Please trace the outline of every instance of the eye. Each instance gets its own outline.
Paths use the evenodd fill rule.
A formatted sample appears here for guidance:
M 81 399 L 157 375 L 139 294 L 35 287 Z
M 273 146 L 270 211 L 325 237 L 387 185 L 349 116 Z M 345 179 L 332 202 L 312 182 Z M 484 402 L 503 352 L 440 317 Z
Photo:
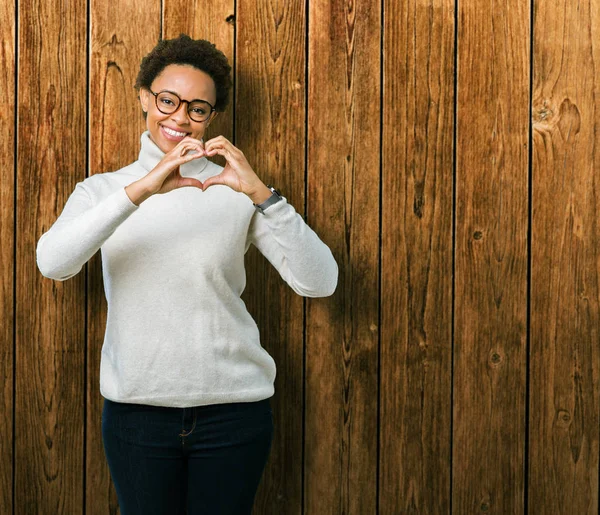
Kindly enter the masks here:
M 197 114 L 202 115 L 206 114 L 207 110 L 201 107 L 194 107 L 193 106 L 192 111 Z
M 168 106 L 173 106 L 174 104 L 174 102 L 169 98 L 164 97 L 160 97 L 159 100 L 162 103 Z

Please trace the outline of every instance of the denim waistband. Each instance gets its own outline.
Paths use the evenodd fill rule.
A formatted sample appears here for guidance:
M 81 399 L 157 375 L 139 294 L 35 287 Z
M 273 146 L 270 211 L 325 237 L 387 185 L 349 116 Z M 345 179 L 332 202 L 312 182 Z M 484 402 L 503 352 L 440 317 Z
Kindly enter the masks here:
M 230 411 L 243 411 L 249 409 L 270 407 L 270 398 L 254 401 L 235 402 L 227 403 L 222 403 L 182 407 L 162 406 L 134 403 L 127 403 L 114 401 L 104 397 L 104 402 L 110 405 L 112 408 L 130 411 L 135 411 L 141 409 L 148 411 L 150 410 L 159 412 L 178 411 L 186 410 L 205 411 L 221 410 Z

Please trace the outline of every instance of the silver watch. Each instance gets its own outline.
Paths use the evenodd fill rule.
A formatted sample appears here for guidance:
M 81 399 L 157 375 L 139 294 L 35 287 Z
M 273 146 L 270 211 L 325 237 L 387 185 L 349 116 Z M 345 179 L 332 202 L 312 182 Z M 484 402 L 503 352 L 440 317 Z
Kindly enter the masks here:
M 282 197 L 279 191 L 271 185 L 266 186 L 271 190 L 272 194 L 267 200 L 260 204 L 254 204 L 255 208 L 259 211 L 264 214 L 263 211 L 268 207 L 274 204 L 282 199 Z

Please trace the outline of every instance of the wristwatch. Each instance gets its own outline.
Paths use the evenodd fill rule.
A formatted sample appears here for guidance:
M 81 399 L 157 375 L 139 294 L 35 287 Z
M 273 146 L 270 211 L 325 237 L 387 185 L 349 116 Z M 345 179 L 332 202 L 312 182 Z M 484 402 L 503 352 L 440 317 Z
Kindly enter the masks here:
M 260 204 L 254 204 L 255 208 L 264 215 L 263 211 L 268 207 L 274 204 L 282 199 L 282 197 L 279 191 L 271 185 L 266 186 L 271 190 L 272 194 L 267 200 Z

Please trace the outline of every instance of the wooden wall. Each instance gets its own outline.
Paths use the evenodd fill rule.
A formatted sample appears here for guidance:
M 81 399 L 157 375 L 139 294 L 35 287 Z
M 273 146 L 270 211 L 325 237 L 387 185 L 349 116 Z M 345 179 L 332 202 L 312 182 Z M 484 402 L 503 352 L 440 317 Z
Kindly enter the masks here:
M 133 86 L 140 60 L 160 38 L 186 33 L 215 42 L 234 63 L 235 87 L 230 108 L 212 124 L 208 138 L 222 133 L 242 149 L 263 181 L 274 183 L 331 248 L 340 267 L 339 285 L 333 297 L 306 300 L 293 292 L 253 247 L 247 256 L 248 286 L 243 296 L 278 367 L 273 401 L 276 435 L 254 510 L 261 514 L 597 514 L 599 485 L 600 57 L 600 0 L 304 0 L 4 0 L 0 6 L 0 90 L 5 101 L 0 112 L 0 317 L 0 514 L 117 514 L 117 502 L 104 457 L 100 429 L 99 361 L 106 311 L 98 254 L 79 275 L 62 283 L 43 278 L 35 266 L 35 243 L 55 220 L 76 183 L 88 175 L 118 169 L 136 158 L 143 121 Z

